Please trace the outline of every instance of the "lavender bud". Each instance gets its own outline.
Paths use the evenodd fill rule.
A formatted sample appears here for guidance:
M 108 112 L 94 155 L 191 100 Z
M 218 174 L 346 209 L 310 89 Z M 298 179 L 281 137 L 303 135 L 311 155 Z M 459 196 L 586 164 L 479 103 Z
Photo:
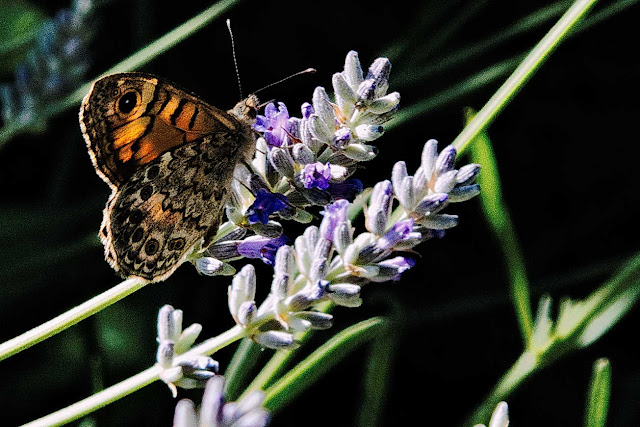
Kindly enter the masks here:
M 456 183 L 457 170 L 450 170 L 439 175 L 434 185 L 434 191 L 438 193 L 447 193 L 453 189 Z
M 282 349 L 294 348 L 298 346 L 297 345 L 294 340 L 293 335 L 289 333 L 281 331 L 268 331 L 257 335 L 254 339 L 257 343 L 265 347 L 277 350 Z
M 309 119 L 309 130 L 314 139 L 327 143 L 333 142 L 333 132 L 323 120 L 316 114 L 312 114 Z
M 392 178 L 391 180 L 393 184 L 393 190 L 396 196 L 402 193 L 403 189 L 402 185 L 403 181 L 408 175 L 406 165 L 404 161 L 400 161 L 394 164 L 392 171 Z
M 376 99 L 367 105 L 367 111 L 376 114 L 383 114 L 388 112 L 396 108 L 400 101 L 400 95 L 397 91 L 392 93 Z
M 191 400 L 187 399 L 181 399 L 177 404 L 175 410 L 173 421 L 173 427 L 193 427 L 199 425 L 198 420 L 195 404 Z
M 332 83 L 337 103 L 341 111 L 347 116 L 351 116 L 354 107 L 357 100 L 355 92 L 351 86 L 348 83 L 343 73 L 335 73 L 332 78 Z
M 479 184 L 472 184 L 459 187 L 456 187 L 450 191 L 449 196 L 449 200 L 452 202 L 463 202 L 471 199 L 476 196 L 480 193 L 480 188 Z
M 245 301 L 239 306 L 237 313 L 237 321 L 240 325 L 245 327 L 251 324 L 257 312 L 257 307 L 255 301 Z
M 453 146 L 449 145 L 443 149 L 441 153 L 437 157 L 434 167 L 434 173 L 438 176 L 453 169 L 456 156 L 457 153 L 456 150 Z
M 393 195 L 391 182 L 387 180 L 376 183 L 373 189 L 370 200 L 370 205 L 367 211 L 365 225 L 368 231 L 377 235 L 381 235 L 385 232 L 387 223 L 391 210 L 391 204 Z
M 422 152 L 421 161 L 421 165 L 427 178 L 427 180 L 431 179 L 433 173 L 436 160 L 438 156 L 437 146 L 438 142 L 434 139 L 429 139 L 425 144 Z
M 202 371 L 207 371 L 213 374 L 217 373 L 219 369 L 219 363 L 215 360 L 210 357 L 206 356 L 198 356 L 193 359 L 181 362 L 177 365 L 183 368 L 183 372 L 187 375 L 193 372 Z
M 458 221 L 458 215 L 440 214 L 433 215 L 427 216 L 418 220 L 418 222 L 428 228 L 439 230 L 442 230 L 452 228 L 457 225 Z
M 211 257 L 201 257 L 196 260 L 195 264 L 197 271 L 201 274 L 209 276 L 222 275 L 233 275 L 235 272 L 235 268 L 230 265 L 223 262 L 215 258 Z
M 252 265 L 248 264 L 243 267 L 240 272 L 235 275 L 229 288 L 228 293 L 228 304 L 230 312 L 236 321 L 239 321 L 238 315 L 241 305 L 248 301 L 253 301 L 255 298 L 256 283 L 255 270 Z
M 194 323 L 182 331 L 179 338 L 176 342 L 175 349 L 176 353 L 180 354 L 183 353 L 192 347 L 202 330 L 202 326 L 198 323 Z
M 213 376 L 207 383 L 202 399 L 200 411 L 200 420 L 210 423 L 216 422 L 222 419 L 222 409 L 225 401 L 224 394 L 224 387 L 225 381 L 224 377 L 218 376 Z
M 352 138 L 350 129 L 346 127 L 340 127 L 334 132 L 331 145 L 337 148 L 347 147 L 350 143 Z
M 476 164 L 469 164 L 460 168 L 456 179 L 458 186 L 465 186 L 470 184 L 474 182 L 480 171 L 482 165 Z
M 277 147 L 273 147 L 270 153 L 270 162 L 273 167 L 277 170 L 279 174 L 288 178 L 293 178 L 295 172 L 294 171 L 292 160 L 287 150 Z
M 332 326 L 333 322 L 333 316 L 329 314 L 313 311 L 302 311 L 296 313 L 295 317 L 306 321 L 310 323 L 310 328 L 315 329 L 321 330 L 328 329 Z
M 337 225 L 334 231 L 333 243 L 337 251 L 343 256 L 348 247 L 352 242 L 352 229 L 351 225 L 348 221 L 344 221 Z
M 363 71 L 361 67 L 357 52 L 353 51 L 349 51 L 346 57 L 344 69 L 343 73 L 346 81 L 351 88 L 355 89 L 359 87 L 363 80 Z
M 308 119 L 314 112 L 313 106 L 310 103 L 306 102 L 302 104 L 301 108 L 301 112 L 303 119 Z
M 156 355 L 157 363 L 164 369 L 171 368 L 175 352 L 174 349 L 174 345 L 173 341 L 164 340 L 160 341 L 157 352 L 157 357 Z
M 360 293 L 361 287 L 353 284 L 334 284 L 328 286 L 328 295 L 331 300 L 338 305 L 355 308 L 360 306 L 362 304 L 362 300 L 360 297 Z
M 272 220 L 270 220 L 265 224 L 258 222 L 250 225 L 251 230 L 252 230 L 258 235 L 272 239 L 278 238 L 283 232 L 283 228 L 281 224 Z
M 432 214 L 442 209 L 446 204 L 449 199 L 449 195 L 445 193 L 434 193 L 423 198 L 417 205 L 414 209 L 414 213 L 415 212 L 422 216 Z
M 298 143 L 299 144 L 295 144 L 292 150 L 292 157 L 298 164 L 305 165 L 314 163 L 316 160 L 315 154 L 313 152 L 306 144 L 302 144 Z
M 408 211 L 412 211 L 415 205 L 415 195 L 412 176 L 406 176 L 402 181 L 399 186 L 399 190 L 396 194 L 396 196 L 404 208 Z
M 170 305 L 165 305 L 158 311 L 158 324 L 157 322 L 158 340 L 161 341 L 173 341 L 178 338 L 179 331 L 177 334 L 174 324 L 173 312 L 176 310 Z
M 327 94 L 323 87 L 316 87 L 313 94 L 312 99 L 313 107 L 316 115 L 321 118 L 321 119 L 331 132 L 329 133 L 334 133 L 332 132 L 334 125 L 335 115 L 333 107 Z
M 342 153 L 350 159 L 360 162 L 369 161 L 376 157 L 378 150 L 376 147 L 370 145 L 355 143 L 353 143 L 343 149 Z
M 363 124 L 355 127 L 355 133 L 358 138 L 364 141 L 373 141 L 377 139 L 382 136 L 384 132 L 384 128 L 379 125 Z

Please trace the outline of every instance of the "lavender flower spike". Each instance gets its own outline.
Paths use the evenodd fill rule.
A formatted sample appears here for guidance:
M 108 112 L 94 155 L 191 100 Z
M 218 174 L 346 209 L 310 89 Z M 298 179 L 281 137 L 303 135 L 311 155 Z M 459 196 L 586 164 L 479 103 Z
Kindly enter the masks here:
M 182 310 L 175 310 L 171 305 L 165 305 L 159 310 L 158 319 L 158 349 L 156 355 L 157 365 L 162 368 L 160 377 L 168 386 L 175 398 L 177 394 L 177 386 L 184 388 L 197 388 L 205 381 L 216 373 L 218 369 L 218 362 L 206 356 L 200 356 L 177 365 L 173 365 L 175 356 L 188 351 L 194 343 L 202 329 L 201 325 L 195 323 L 183 330 L 182 325 Z
M 198 412 L 192 401 L 188 399 L 180 400 L 176 406 L 172 427 L 263 427 L 269 424 L 271 414 L 263 407 L 264 397 L 264 392 L 257 390 L 252 392 L 238 402 L 227 402 L 224 393 L 225 379 L 221 376 L 215 376 L 208 381 L 205 388 L 201 406 Z

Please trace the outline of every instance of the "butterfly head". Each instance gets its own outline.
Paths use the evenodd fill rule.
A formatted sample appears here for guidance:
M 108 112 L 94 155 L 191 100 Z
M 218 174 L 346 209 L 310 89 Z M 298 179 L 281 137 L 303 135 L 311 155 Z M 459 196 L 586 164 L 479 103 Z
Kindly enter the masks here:
M 242 120 L 246 122 L 253 123 L 256 119 L 259 102 L 257 96 L 253 95 L 249 95 L 248 97 L 244 99 L 237 103 L 233 109 L 229 111 L 231 113 Z

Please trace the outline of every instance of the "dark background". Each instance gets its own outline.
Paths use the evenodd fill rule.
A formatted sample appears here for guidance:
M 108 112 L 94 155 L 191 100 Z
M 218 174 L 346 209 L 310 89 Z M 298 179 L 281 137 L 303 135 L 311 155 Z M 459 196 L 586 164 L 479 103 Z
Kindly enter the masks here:
M 638 105 L 637 4 L 564 42 L 489 129 L 500 169 L 504 194 L 517 228 L 532 285 L 534 308 L 539 296 L 583 298 L 599 287 L 638 247 L 637 133 Z M 521 353 L 521 340 L 511 304 L 499 249 L 485 223 L 477 200 L 448 208 L 462 218 L 443 240 L 424 243 L 418 264 L 397 283 L 373 284 L 363 291 L 364 305 L 361 309 L 336 308 L 334 329 L 318 333 L 302 354 L 307 354 L 339 330 L 374 315 L 389 315 L 394 322 L 393 356 L 382 425 L 458 425 L 476 407 Z M 294 116 L 318 84 L 330 90 L 331 74 L 341 70 L 346 52 L 357 49 L 364 68 L 379 55 L 388 55 L 392 63 L 391 90 L 401 91 L 403 107 L 434 97 L 493 64 L 529 50 L 556 19 L 441 72 L 408 84 L 402 80 L 437 64 L 451 53 L 496 34 L 549 2 L 409 2 L 244 2 L 222 16 L 232 20 L 244 94 L 305 68 L 315 67 L 318 74 L 298 78 L 264 92 L 261 97 L 284 101 Z M 15 137 L 0 152 L 0 253 L 0 342 L 12 338 L 120 282 L 104 260 L 96 236 L 109 190 L 93 171 L 80 131 L 75 107 L 50 120 L 46 133 Z M 226 289 L 231 279 L 199 277 L 192 265 L 184 265 L 168 281 L 152 285 L 70 329 L 1 363 L 0 400 L 4 426 L 27 422 L 88 396 L 96 388 L 110 386 L 152 365 L 155 360 L 155 316 L 165 302 L 185 311 L 185 325 L 196 322 L 204 326 L 202 338 L 213 336 L 233 326 L 227 310 Z M 636 307 L 605 336 L 585 350 L 571 354 L 530 378 L 508 400 L 513 425 L 581 426 L 591 367 L 598 357 L 610 358 L 613 373 L 610 426 L 637 425 L 640 421 L 640 374 L 635 347 L 639 315 Z M 117 0 L 98 9 L 91 76 L 97 75 L 210 5 L 204 1 L 165 3 Z M 239 97 L 226 26 L 221 18 L 141 69 L 171 79 L 219 107 L 231 107 Z M 500 78 L 397 126 L 376 142 L 381 154 L 357 175 L 367 187 L 389 177 L 394 162 L 404 159 L 414 172 L 423 142 L 432 137 L 445 146 L 462 130 L 464 107 L 480 109 L 505 78 Z M 364 346 L 273 419 L 272 425 L 352 425 L 359 407 L 368 349 Z M 157 382 L 91 415 L 97 425 L 170 425 L 175 404 L 164 384 Z M 49 16 L 69 3 L 57 1 L 37 4 Z M 258 265 L 261 289 L 270 287 L 271 271 Z M 224 369 L 234 349 L 226 349 L 214 356 Z M 199 393 L 179 391 L 181 395 L 198 399 Z

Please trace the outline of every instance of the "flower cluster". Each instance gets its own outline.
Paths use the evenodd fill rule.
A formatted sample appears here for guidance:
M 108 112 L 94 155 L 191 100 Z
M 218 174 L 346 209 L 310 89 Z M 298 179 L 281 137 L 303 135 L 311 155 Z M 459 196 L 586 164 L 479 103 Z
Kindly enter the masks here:
M 310 222 L 314 217 L 304 209 L 310 206 L 325 206 L 336 200 L 353 200 L 363 189 L 362 182 L 351 177 L 359 162 L 371 160 L 376 156 L 376 148 L 368 144 L 383 134 L 383 124 L 390 120 L 397 108 L 400 98 L 397 92 L 387 93 L 390 64 L 387 58 L 378 58 L 364 75 L 356 51 L 348 53 L 343 71 L 333 75 L 333 86 L 336 96 L 335 103 L 330 99 L 323 87 L 317 87 L 310 102 L 301 107 L 301 118 L 290 116 L 287 107 L 282 103 L 266 105 L 265 114 L 257 117 L 255 128 L 262 136 L 257 143 L 256 155 L 250 166 L 237 168 L 233 188 L 233 194 L 227 208 L 227 217 L 237 228 L 222 229 L 219 235 L 224 236 L 205 253 L 205 261 L 197 260 L 196 267 L 203 274 L 229 274 L 235 271 L 226 262 L 243 257 L 261 259 L 268 264 L 272 264 L 277 248 L 288 242 L 281 225 L 272 218 L 291 219 L 304 223 Z M 244 229 L 242 237 L 238 238 L 237 227 Z
M 82 83 L 89 66 L 89 54 L 87 46 L 94 32 L 91 22 L 94 6 L 92 0 L 74 0 L 70 9 L 61 9 L 55 17 L 46 21 L 38 31 L 34 48 L 28 52 L 27 61 L 16 69 L 14 83 L 0 86 L 0 102 L 2 110 L 2 117 L 5 124 L 16 122 L 20 125 L 34 125 L 37 118 L 37 112 L 47 108 L 48 103 L 65 95 Z
M 439 153 L 436 140 L 427 140 L 422 151 L 421 162 L 414 175 L 409 175 L 405 162 L 396 162 L 389 179 L 377 183 L 366 197 L 354 204 L 354 199 L 362 190 L 362 183 L 352 177 L 359 163 L 374 158 L 377 150 L 369 143 L 382 135 L 382 125 L 393 117 L 400 99 L 398 92 L 387 93 L 390 65 L 386 58 L 376 59 L 365 76 L 355 52 L 349 52 L 343 71 L 333 76 L 334 102 L 321 87 L 316 89 L 311 103 L 302 105 L 302 118 L 291 117 L 284 103 L 266 105 L 265 116 L 258 116 L 255 128 L 261 135 L 253 162 L 236 168 L 231 196 L 226 209 L 228 221 L 220 227 L 217 240 L 206 251 L 191 258 L 199 272 L 209 275 L 232 275 L 236 271 L 228 262 L 242 258 L 260 259 L 274 269 L 270 292 L 259 305 L 256 301 L 257 282 L 254 266 L 246 265 L 234 276 L 228 291 L 228 306 L 232 317 L 243 333 L 264 347 L 278 349 L 295 347 L 298 334 L 313 329 L 326 329 L 332 327 L 333 317 L 322 309 L 331 304 L 349 307 L 362 305 L 361 288 L 368 283 L 396 280 L 416 263 L 409 254 L 418 244 L 444 235 L 445 230 L 457 225 L 457 216 L 442 212 L 451 203 L 466 201 L 478 194 L 480 189 L 474 182 L 481 168 L 475 163 L 455 169 L 456 150 L 449 145 Z M 224 404 L 222 378 L 215 375 L 217 364 L 209 358 L 173 367 L 173 355 L 193 344 L 192 333 L 181 330 L 181 313 L 166 305 L 160 312 L 158 364 L 164 368 L 162 378 L 175 389 L 175 384 L 197 385 L 210 376 L 199 417 L 192 402 L 182 400 L 176 409 L 175 426 L 265 425 L 269 416 L 260 406 L 262 398 L 236 404 Z M 305 210 L 311 206 L 322 206 L 322 220 L 318 226 L 310 225 L 293 242 L 284 235 L 280 219 L 309 223 L 314 217 Z M 365 230 L 356 232 L 351 222 L 352 217 L 362 206 Z
M 392 180 L 379 181 L 373 188 L 369 204 L 365 209 L 365 232 L 355 235 L 348 213 L 351 203 L 344 198 L 326 206 L 320 227 L 310 226 L 295 241 L 293 246 L 283 245 L 277 250 L 271 292 L 258 308 L 255 299 L 256 278 L 252 265 L 245 266 L 234 278 L 229 290 L 229 309 L 236 323 L 247 330 L 247 334 L 263 346 L 276 349 L 295 346 L 294 333 L 308 330 L 329 328 L 332 323 L 332 315 L 312 310 L 321 302 L 330 301 L 338 305 L 356 307 L 361 304 L 360 291 L 363 284 L 399 279 L 401 274 L 416 264 L 413 259 L 402 254 L 430 238 L 443 236 L 444 229 L 454 226 L 458 217 L 439 213 L 448 203 L 466 200 L 476 195 L 480 188 L 472 182 L 479 172 L 479 166 L 474 164 L 465 166 L 459 170 L 454 168 L 455 150 L 449 145 L 438 155 L 436 141 L 430 140 L 424 146 L 422 163 L 414 176 L 408 176 L 404 162 L 395 164 Z M 396 199 L 400 202 L 393 208 Z
M 158 340 L 157 363 L 162 369 L 160 377 L 169 387 L 174 397 L 178 396 L 176 386 L 189 389 L 203 386 L 206 381 L 218 372 L 219 363 L 207 356 L 199 356 L 191 360 L 180 363 L 174 366 L 174 357 L 185 352 L 190 349 L 202 330 L 202 326 L 196 323 L 183 330 L 182 325 L 183 311 L 174 309 L 171 305 L 165 305 L 159 310 L 158 319 Z
M 268 411 L 262 406 L 264 399 L 264 392 L 257 390 L 253 391 L 239 402 L 226 402 L 224 394 L 225 379 L 221 376 L 216 376 L 207 381 L 199 412 L 191 400 L 185 399 L 180 400 L 176 406 L 173 423 L 173 427 L 231 427 L 235 426 L 250 427 L 263 427 L 267 425 L 270 419 Z

